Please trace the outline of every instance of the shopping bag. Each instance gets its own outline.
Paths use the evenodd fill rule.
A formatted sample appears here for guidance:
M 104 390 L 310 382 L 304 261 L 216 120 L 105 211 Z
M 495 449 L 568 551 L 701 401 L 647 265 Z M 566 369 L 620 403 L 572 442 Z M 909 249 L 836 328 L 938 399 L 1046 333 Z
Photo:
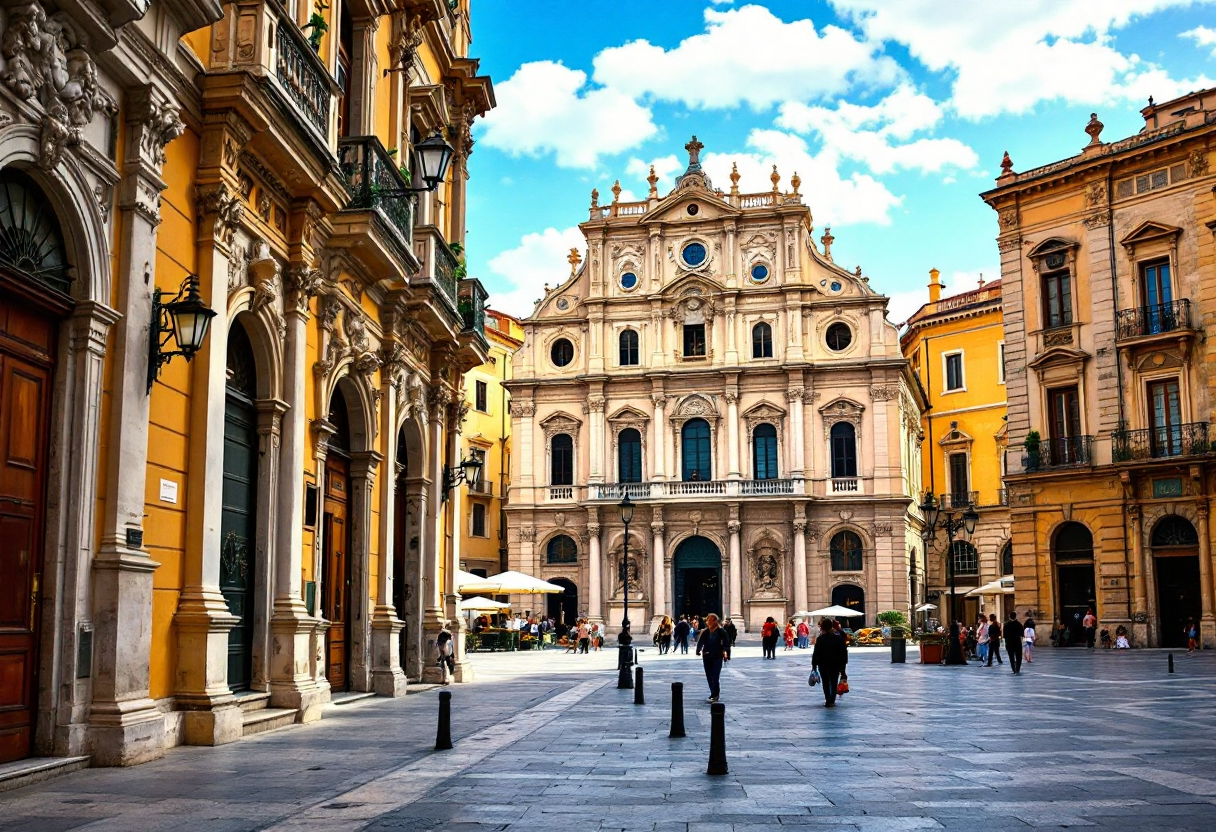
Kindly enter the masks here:
M 842 679 L 838 684 L 837 689 L 837 694 L 842 695 L 849 692 L 849 687 L 848 683 L 846 679 Z
M 809 676 L 808 680 L 808 684 L 813 687 L 819 684 L 820 680 L 820 673 L 816 670 L 812 670 Z

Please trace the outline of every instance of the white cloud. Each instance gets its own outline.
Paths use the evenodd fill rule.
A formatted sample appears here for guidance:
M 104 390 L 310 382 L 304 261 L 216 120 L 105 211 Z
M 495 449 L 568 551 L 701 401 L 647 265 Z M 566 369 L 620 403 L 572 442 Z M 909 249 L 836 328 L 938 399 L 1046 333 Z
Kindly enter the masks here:
M 569 168 L 593 168 L 600 156 L 622 152 L 640 144 L 658 132 L 650 110 L 619 90 L 587 87 L 587 73 L 550 61 L 525 63 L 509 78 L 496 86 L 497 107 L 480 122 L 480 138 L 486 145 L 516 156 L 555 153 L 557 166 Z
M 559 230 L 550 226 L 541 232 L 524 234 L 517 246 L 497 254 L 487 264 L 495 277 L 487 281 L 490 294 L 489 304 L 494 308 L 522 318 L 532 314 L 536 300 L 543 298 L 545 283 L 553 287 L 565 281 L 571 275 L 568 259 L 571 247 L 585 252 L 585 238 L 577 226 Z
M 834 108 L 807 105 L 800 102 L 787 102 L 781 106 L 777 126 L 819 136 L 824 144 L 842 157 L 862 162 L 875 174 L 887 174 L 899 168 L 935 172 L 947 167 L 971 168 L 978 164 L 978 158 L 972 149 L 960 141 L 950 138 L 924 138 L 902 143 L 916 133 L 935 127 L 942 120 L 942 109 L 934 100 L 906 84 L 902 84 L 875 105 L 860 105 L 842 101 Z
M 640 182 L 646 182 L 652 165 L 658 178 L 656 185 L 661 196 L 674 185 L 674 177 L 685 169 L 685 164 L 673 154 L 653 159 L 649 162 L 635 157 L 630 159 L 626 166 L 626 174 L 631 177 L 635 177 Z M 649 185 L 647 181 L 647 190 Z
M 889 85 L 903 75 L 897 64 L 876 46 L 837 26 L 826 26 L 819 32 L 809 18 L 786 23 L 761 6 L 750 5 L 735 9 L 705 9 L 706 31 L 683 40 L 670 51 L 642 39 L 601 51 L 594 60 L 594 81 L 637 99 L 648 95 L 660 100 L 681 102 L 691 108 L 722 108 L 746 104 L 759 109 L 790 100 L 814 100 L 829 94 L 841 93 L 859 84 Z
M 702 165 L 718 187 L 727 190 L 732 163 L 737 163 L 740 176 L 740 191 L 746 193 L 771 191 L 770 175 L 774 164 L 783 178 L 779 185 L 782 191 L 790 190 L 790 180 L 795 172 L 802 180 L 800 189 L 818 224 L 875 223 L 885 225 L 890 223 L 890 211 L 901 203 L 901 199 L 893 194 L 880 182 L 867 174 L 856 173 L 842 178 L 837 154 L 828 147 L 816 155 L 810 152 L 805 140 L 796 135 L 782 131 L 757 129 L 752 131 L 747 140 L 748 152 L 734 153 L 711 152 L 702 156 Z
M 1194 41 L 1197 47 L 1202 48 L 1213 47 L 1213 57 L 1216 57 L 1216 30 L 1205 26 L 1199 26 L 1193 29 L 1180 33 L 1179 37 L 1188 38 Z
M 1022 113 L 1044 100 L 1061 100 L 1074 104 L 1116 103 L 1140 97 L 1150 82 L 1160 99 L 1182 90 L 1212 85 L 1205 77 L 1174 81 L 1158 67 L 1134 54 L 1127 55 L 1115 48 L 1113 32 L 1135 19 L 1164 9 L 1213 0 L 1106 0 L 1090 3 L 1049 0 L 974 0 L 967 12 L 961 12 L 957 5 L 936 0 L 907 0 L 895 4 L 884 0 L 830 0 L 839 12 L 850 17 L 874 43 L 895 42 L 905 45 L 912 56 L 930 70 L 952 75 L 952 106 L 962 117 L 976 119 L 1007 112 Z

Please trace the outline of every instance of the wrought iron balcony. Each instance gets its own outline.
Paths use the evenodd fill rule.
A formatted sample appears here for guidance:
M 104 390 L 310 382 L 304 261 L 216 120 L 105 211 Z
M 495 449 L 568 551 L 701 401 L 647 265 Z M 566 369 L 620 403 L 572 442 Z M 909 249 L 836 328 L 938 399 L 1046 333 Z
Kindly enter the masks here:
M 480 479 L 481 480 L 471 481 L 468 486 L 470 493 L 479 496 L 493 496 L 493 484 L 490 480 Z
M 285 16 L 280 16 L 275 27 L 275 75 L 287 94 L 323 136 L 328 135 L 328 128 L 331 94 L 331 81 L 323 64 L 297 26 Z
M 978 492 L 972 491 L 965 491 L 941 494 L 941 508 L 951 510 L 963 510 L 970 506 L 974 506 L 979 504 L 979 496 Z
M 485 341 L 485 304 L 488 294 L 478 279 L 462 279 L 459 284 L 458 310 L 462 320 L 462 331 L 466 333 L 476 333 Z
M 1179 299 L 1167 303 L 1121 310 L 1116 313 L 1117 341 L 1191 329 L 1190 304 L 1189 299 Z
M 1032 449 L 1028 448 L 1022 459 L 1023 469 L 1027 472 L 1031 472 L 1092 464 L 1093 460 L 1093 436 L 1075 436 L 1045 439 Z
M 455 302 L 457 298 L 457 279 L 456 274 L 459 263 L 456 256 L 451 250 L 447 243 L 440 238 L 435 238 L 434 253 L 435 260 L 434 275 L 435 281 L 448 298 Z
M 390 155 L 376 136 L 340 137 L 338 147 L 339 165 L 352 198 L 346 210 L 375 210 L 408 244 L 412 244 L 414 220 L 413 199 L 403 194 L 408 184 Z
M 1136 430 L 1117 430 L 1112 432 L 1112 461 L 1117 462 L 1190 456 L 1211 453 L 1214 445 L 1209 437 L 1210 423 L 1199 422 Z

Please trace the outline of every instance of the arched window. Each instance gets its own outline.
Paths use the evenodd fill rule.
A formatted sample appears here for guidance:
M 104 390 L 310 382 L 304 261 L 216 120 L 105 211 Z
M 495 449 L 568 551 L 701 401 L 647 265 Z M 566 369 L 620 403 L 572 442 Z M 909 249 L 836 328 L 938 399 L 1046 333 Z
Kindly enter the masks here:
M 978 575 L 978 553 L 975 547 L 967 541 L 955 540 L 952 546 L 952 553 L 954 574 L 961 576 Z
M 707 481 L 712 479 L 710 425 L 703 419 L 693 419 L 686 422 L 683 427 L 681 452 L 683 481 Z
M 774 479 L 778 477 L 777 433 L 774 425 L 765 423 L 757 426 L 754 431 L 753 440 L 754 478 L 757 480 Z
M 639 430 L 632 428 L 627 428 L 618 434 L 618 452 L 619 456 L 618 475 L 618 481 L 622 483 L 636 483 L 642 481 L 642 459 L 641 436 Z
M 573 485 L 574 479 L 573 441 L 571 435 L 562 433 L 552 437 L 551 444 L 551 473 L 550 484 L 556 486 Z
M 852 423 L 846 422 L 837 422 L 830 428 L 831 464 L 831 477 L 836 478 L 849 478 L 857 476 L 856 432 Z
M 1002 550 L 1001 557 L 1001 562 L 1002 576 L 1013 575 L 1013 558 L 1012 545 L 1011 541 L 1005 544 Z
M 639 342 L 637 330 L 627 329 L 620 333 L 619 340 L 619 362 L 620 366 L 635 366 L 639 364 Z
M 1069 522 L 1062 525 L 1056 533 L 1054 549 L 1056 560 L 1072 561 L 1093 560 L 1093 539 L 1092 534 L 1088 528 L 1079 522 Z
M 573 539 L 565 535 L 557 535 L 549 541 L 546 548 L 546 563 L 551 564 L 568 564 L 577 562 L 577 548 Z
M 1151 538 L 1151 544 L 1154 548 L 1163 547 L 1171 547 L 1198 546 L 1199 541 L 1197 533 L 1193 525 L 1184 518 L 1175 515 L 1171 515 L 1164 518 L 1154 527 Z
M 769 358 L 773 357 L 773 352 L 772 333 L 771 326 L 765 322 L 760 322 L 755 325 L 752 331 L 752 352 L 753 358 Z
M 0 172 L 0 264 L 24 274 L 64 294 L 70 294 L 72 281 L 60 227 L 48 200 L 33 180 L 19 170 L 9 167 Z
M 834 535 L 830 542 L 831 571 L 861 571 L 863 567 L 863 547 L 861 539 L 856 533 L 849 531 L 842 531 Z

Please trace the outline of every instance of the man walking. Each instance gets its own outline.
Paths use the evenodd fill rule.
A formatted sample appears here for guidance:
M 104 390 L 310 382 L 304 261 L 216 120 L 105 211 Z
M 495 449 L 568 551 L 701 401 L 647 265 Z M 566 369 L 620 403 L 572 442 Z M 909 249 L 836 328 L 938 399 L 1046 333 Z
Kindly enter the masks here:
M 988 636 L 989 642 L 989 653 L 987 662 L 987 666 L 992 667 L 994 657 L 999 665 L 1003 665 L 1003 661 L 1000 653 L 1000 646 L 1002 631 L 1001 626 L 994 613 L 989 616 Z
M 718 615 L 710 613 L 706 618 L 706 627 L 699 636 L 696 647 L 696 653 L 702 656 L 705 674 L 710 692 L 709 703 L 718 702 L 720 695 L 720 676 L 723 663 L 730 660 L 730 641 L 726 631 L 719 626 Z
M 816 640 L 812 656 L 812 669 L 819 672 L 825 698 L 825 707 L 834 708 L 839 680 L 847 665 L 848 655 L 845 637 L 836 631 L 831 619 L 823 618 L 819 623 L 820 634 Z
M 676 624 L 673 631 L 673 637 L 682 654 L 687 654 L 688 650 L 688 641 L 691 628 L 685 615 Z
M 1082 621 L 1082 626 L 1084 630 L 1087 645 L 1090 650 L 1095 649 L 1095 640 L 1097 620 L 1091 607 L 1087 611 Z
M 1016 612 L 1011 610 L 1008 615 L 1008 619 L 1005 624 L 1003 632 L 1007 654 L 1010 659 L 1012 673 L 1020 674 L 1023 655 L 1022 646 L 1024 627 L 1017 619 Z

